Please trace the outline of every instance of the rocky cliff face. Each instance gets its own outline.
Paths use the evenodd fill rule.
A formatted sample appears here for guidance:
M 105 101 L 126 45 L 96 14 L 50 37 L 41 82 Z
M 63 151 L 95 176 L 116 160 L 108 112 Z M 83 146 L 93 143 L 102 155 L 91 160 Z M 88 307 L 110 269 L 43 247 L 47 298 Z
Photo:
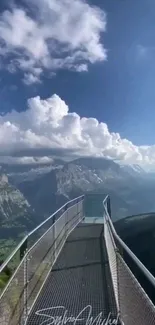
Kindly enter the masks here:
M 25 199 L 23 194 L 16 188 L 9 183 L 8 178 L 5 174 L 1 174 L 3 175 L 0 175 L 0 223 L 4 223 L 8 221 L 14 221 L 18 219 L 20 217 L 22 217 L 28 213 L 30 209 L 30 205 L 26 199 Z

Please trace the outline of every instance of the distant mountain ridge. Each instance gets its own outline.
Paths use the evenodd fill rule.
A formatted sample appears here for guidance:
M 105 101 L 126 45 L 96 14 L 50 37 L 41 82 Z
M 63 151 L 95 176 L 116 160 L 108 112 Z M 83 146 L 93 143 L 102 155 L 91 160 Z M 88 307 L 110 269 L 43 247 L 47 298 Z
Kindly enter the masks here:
M 137 164 L 132 164 L 134 165 L 120 165 L 122 169 L 123 169 L 129 173 L 133 175 L 139 174 L 143 175 L 148 173 L 141 167 Z
M 133 166 L 123 166 L 109 159 L 86 157 L 88 158 L 80 158 L 67 162 L 60 161 L 47 166 L 24 167 L 23 166 L 19 173 L 16 166 L 16 170 L 10 172 L 8 167 L 8 175 L 10 182 L 16 186 L 24 195 L 30 204 L 36 211 L 37 213 L 41 213 L 44 217 L 48 216 L 68 200 L 82 194 L 96 193 L 105 195 L 109 194 L 111 196 L 112 210 L 115 220 L 133 214 L 155 211 L 154 195 L 155 187 L 155 178 L 154 180 L 145 173 L 142 168 L 137 165 Z

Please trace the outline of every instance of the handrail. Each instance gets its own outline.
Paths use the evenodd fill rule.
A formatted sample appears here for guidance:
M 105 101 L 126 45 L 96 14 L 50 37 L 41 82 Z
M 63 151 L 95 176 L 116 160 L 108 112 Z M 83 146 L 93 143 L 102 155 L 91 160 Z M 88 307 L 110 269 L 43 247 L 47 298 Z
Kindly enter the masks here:
M 106 207 L 105 204 L 109 198 L 108 194 L 104 200 L 103 199 L 103 204 L 106 214 L 106 219 L 109 224 L 111 231 L 114 237 L 118 242 L 120 245 L 131 258 L 134 262 L 139 268 L 141 271 L 146 277 L 151 284 L 155 287 L 155 278 L 150 272 L 144 265 L 130 249 L 119 236 L 116 231 L 110 217 Z
M 68 207 L 67 206 L 67 205 L 72 203 L 77 200 L 83 199 L 84 197 L 84 195 L 82 195 L 80 196 L 69 201 L 68 201 L 55 212 L 40 224 L 34 229 L 27 234 L 21 241 L 8 257 L 3 263 L 0 267 L 0 273 L 4 270 L 7 265 L 18 251 L 30 236 L 33 234 L 45 224 L 50 220 L 58 213 L 63 209 Z
M 55 212 L 49 217 L 35 228 L 35 229 L 28 233 L 30 234 L 28 236 L 32 235 L 33 233 L 39 229 L 47 222 L 55 216 L 53 215 L 55 215 L 59 212 L 69 204 L 75 201 L 76 200 L 84 198 L 84 195 L 82 195 L 80 196 L 69 201 L 68 201 Z

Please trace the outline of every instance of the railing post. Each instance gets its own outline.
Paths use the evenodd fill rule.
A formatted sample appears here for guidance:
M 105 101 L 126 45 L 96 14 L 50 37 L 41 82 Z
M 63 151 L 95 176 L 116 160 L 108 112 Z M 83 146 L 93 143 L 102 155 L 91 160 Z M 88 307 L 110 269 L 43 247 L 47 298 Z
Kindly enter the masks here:
M 27 319 L 28 315 L 28 307 L 27 303 L 28 295 L 28 267 L 27 263 L 28 261 L 28 257 L 26 255 L 28 244 L 28 240 L 26 239 L 20 248 L 20 262 L 24 257 L 24 280 L 23 278 L 24 284 L 24 291 L 23 295 L 24 305 L 23 316 L 21 320 L 21 325 L 24 325 Z
M 29 257 L 25 256 L 24 261 L 24 310 L 23 325 L 25 324 L 28 316 L 28 258 Z
M 20 249 L 20 262 L 22 260 L 26 252 L 28 245 L 28 241 L 27 238 L 21 246 Z
M 79 206 L 78 202 L 79 203 L 78 199 L 77 198 L 76 206 L 77 204 L 77 209 L 76 214 L 77 212 L 77 218 L 78 216 L 79 208 L 78 210 Z
M 110 217 L 111 219 L 111 210 L 110 197 L 108 195 L 107 204 L 107 210 Z
M 56 215 L 54 215 L 53 218 L 53 230 L 54 244 L 54 249 L 53 256 L 54 254 L 53 258 L 54 262 L 56 258 L 56 237 L 55 232 L 56 234 L 55 228 L 55 224 L 54 226 L 56 219 Z
M 82 203 L 82 219 L 84 222 L 85 218 L 85 196 L 83 196 Z
M 65 209 L 65 214 L 66 212 L 65 217 L 65 224 L 66 222 L 65 229 L 65 233 L 66 239 L 68 234 L 69 230 L 68 226 L 69 228 L 68 223 L 69 223 L 68 216 L 68 204 L 66 204 Z

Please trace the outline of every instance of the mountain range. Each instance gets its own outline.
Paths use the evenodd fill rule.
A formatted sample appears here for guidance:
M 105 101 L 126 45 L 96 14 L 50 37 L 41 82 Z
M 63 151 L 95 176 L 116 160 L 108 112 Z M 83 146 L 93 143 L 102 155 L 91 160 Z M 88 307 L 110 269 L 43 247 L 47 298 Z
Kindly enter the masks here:
M 111 198 L 113 220 L 117 220 L 130 215 L 147 212 L 151 212 L 155 211 L 155 202 L 154 198 L 155 188 L 155 178 L 154 174 L 145 172 L 139 165 L 121 165 L 111 160 L 100 158 L 79 158 L 72 161 L 66 162 L 57 159 L 50 165 L 1 165 L 1 173 L 6 173 L 9 180 L 5 189 L 8 185 L 8 193 L 12 188 L 18 192 L 25 201 L 25 206 L 19 203 L 19 213 L 22 221 L 23 215 L 27 215 L 27 210 L 24 210 L 26 205 L 35 217 L 35 222 L 38 223 L 48 216 L 68 200 L 82 194 L 86 194 L 86 201 L 90 195 L 94 194 L 96 198 L 100 195 L 100 199 L 109 194 Z M 10 208 L 8 201 L 3 195 L 3 200 L 0 204 L 1 220 L 15 220 L 14 214 Z M 12 201 L 16 204 L 15 195 L 10 194 Z M 3 190 L 3 183 L 0 188 L 1 194 Z M 91 207 L 91 213 L 96 214 Z M 20 209 L 22 206 L 22 212 Z M 6 210 L 8 211 L 6 215 Z

